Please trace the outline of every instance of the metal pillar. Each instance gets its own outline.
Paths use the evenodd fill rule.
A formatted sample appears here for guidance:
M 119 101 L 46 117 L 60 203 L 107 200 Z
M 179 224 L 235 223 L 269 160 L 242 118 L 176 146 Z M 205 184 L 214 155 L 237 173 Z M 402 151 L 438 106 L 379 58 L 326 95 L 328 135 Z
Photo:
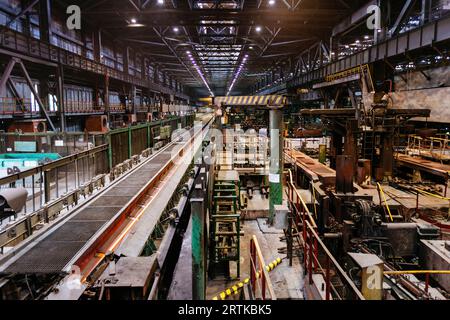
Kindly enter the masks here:
M 193 300 L 205 300 L 206 290 L 206 227 L 205 229 L 206 222 L 205 201 L 206 169 L 204 167 L 200 169 L 200 173 L 195 182 L 194 187 L 190 201 L 191 207 L 192 229 L 191 245 L 192 251 L 192 294 Z
M 135 85 L 131 85 L 130 91 L 131 93 L 131 113 L 135 115 L 136 115 L 137 109 L 136 103 L 135 102 L 137 94 L 137 89 Z
M 274 208 L 275 205 L 281 205 L 283 200 L 282 183 L 283 161 L 283 156 L 282 158 L 283 150 L 283 114 L 281 109 L 275 107 L 270 109 L 270 157 L 269 180 L 270 191 L 269 202 L 270 206 L 269 211 L 269 224 L 273 225 L 275 215 Z
M 393 139 L 393 137 L 394 133 L 392 132 L 393 133 L 388 133 L 384 134 L 382 139 L 381 160 L 381 166 L 384 174 L 383 179 L 385 182 L 390 181 L 392 178 L 394 163 Z
M 57 93 L 59 109 L 58 111 L 60 116 L 60 123 L 61 131 L 64 132 L 66 131 L 66 113 L 65 109 L 64 90 L 64 70 L 62 65 L 59 65 L 57 69 L 57 78 L 58 82 L 57 87 Z
M 337 156 L 342 154 L 342 150 L 343 144 L 342 139 L 342 135 L 339 134 L 335 132 L 332 132 L 331 142 L 330 155 L 330 166 L 332 169 L 336 169 L 336 158 Z
M 94 60 L 97 62 L 101 63 L 102 45 L 102 34 L 100 29 L 93 31 L 93 42 L 94 56 Z
M 327 150 L 327 145 L 324 144 L 320 144 L 319 147 L 319 162 L 323 164 L 325 164 L 326 160 Z
M 40 6 L 40 36 L 42 41 L 49 43 L 51 43 L 52 35 L 52 15 L 51 4 L 50 0 L 41 0 L 40 2 L 39 0 Z
M 108 128 L 109 126 L 110 128 L 111 120 L 110 108 L 109 101 L 109 75 L 107 71 L 105 75 L 104 90 L 104 100 L 105 110 L 107 117 Z
M 356 133 L 358 129 L 358 121 L 356 120 L 348 120 L 346 124 L 346 133 L 344 141 L 344 154 L 349 156 L 353 159 L 352 170 L 352 176 L 357 176 L 357 172 L 356 170 L 357 168 L 358 154 L 356 137 Z

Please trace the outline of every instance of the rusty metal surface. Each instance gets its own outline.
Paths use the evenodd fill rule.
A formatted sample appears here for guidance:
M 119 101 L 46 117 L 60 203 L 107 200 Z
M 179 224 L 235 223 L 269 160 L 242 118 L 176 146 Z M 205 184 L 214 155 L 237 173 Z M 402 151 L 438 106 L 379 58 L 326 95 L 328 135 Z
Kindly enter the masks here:
M 312 158 L 299 151 L 292 149 L 288 150 L 285 150 L 285 155 L 293 160 L 296 166 L 302 170 L 313 182 L 319 180 L 325 185 L 334 185 L 336 180 L 336 172 L 332 169 Z
M 341 193 L 353 193 L 353 161 L 354 163 L 353 157 L 346 155 L 338 155 L 336 158 L 336 192 Z
M 17 274 L 60 273 L 73 257 L 80 251 L 83 246 L 95 236 L 97 232 L 119 213 L 121 209 L 126 205 L 151 178 L 155 176 L 160 169 L 171 159 L 171 151 L 179 145 L 174 144 L 137 169 L 122 181 L 102 194 L 83 208 L 67 221 L 39 242 L 30 250 L 19 258 L 5 269 L 3 273 L 8 274 L 19 273 Z
M 436 176 L 441 177 L 448 180 L 448 174 L 450 171 L 450 165 L 443 164 L 421 158 L 414 157 L 403 154 L 398 154 L 396 157 L 396 161 L 397 165 L 404 166 L 414 169 L 427 172 Z

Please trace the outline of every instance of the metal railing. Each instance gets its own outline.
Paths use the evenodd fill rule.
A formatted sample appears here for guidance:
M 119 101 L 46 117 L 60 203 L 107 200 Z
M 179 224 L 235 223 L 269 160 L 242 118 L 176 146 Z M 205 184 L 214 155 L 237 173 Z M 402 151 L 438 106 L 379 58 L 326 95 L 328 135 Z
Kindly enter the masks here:
M 440 161 L 450 160 L 450 136 L 446 134 L 441 137 L 430 137 L 426 138 L 416 135 L 408 135 L 408 144 L 405 150 L 406 154 L 416 156 L 431 158 Z
M 188 99 L 187 95 L 178 91 L 169 88 L 159 83 L 155 83 L 149 79 L 144 79 L 140 77 L 128 74 L 116 68 L 109 67 L 78 54 L 44 42 L 40 40 L 25 35 L 16 31 L 0 26 L 0 46 L 7 50 L 12 50 L 17 51 L 31 58 L 39 58 L 45 60 L 44 62 L 53 65 L 60 64 L 92 72 L 103 75 L 108 75 L 113 78 L 140 86 L 149 88 L 167 94 L 172 94 L 183 99 Z
M 34 143 L 35 151 L 41 153 L 57 153 L 63 157 L 91 149 L 106 143 L 105 134 L 92 134 L 85 132 L 61 132 L 23 133 L 10 132 L 6 133 L 0 133 L 0 153 L 18 152 L 16 145 L 21 142 Z
M 302 197 L 298 191 L 293 181 L 292 173 L 289 169 L 289 175 L 287 179 L 287 187 L 286 191 L 291 210 L 291 216 L 289 220 L 288 241 L 288 256 L 291 266 L 293 255 L 293 237 L 297 239 L 299 247 L 303 247 L 303 260 L 308 284 L 313 286 L 313 275 L 318 274 L 323 276 L 325 281 L 324 296 L 325 300 L 337 299 L 339 300 L 350 299 L 365 300 L 363 295 L 325 245 L 318 234 L 317 230 L 317 226 L 314 218 Z
M 89 150 L 74 154 L 49 163 L 32 168 L 15 174 L 0 178 L 0 190 L 21 187 L 26 188 L 28 192 L 28 198 L 22 213 L 26 214 L 32 212 L 39 210 L 52 200 L 58 199 L 62 195 L 75 190 L 98 175 L 108 173 L 107 155 L 108 145 L 103 145 Z
M 259 244 L 255 235 L 252 236 L 250 243 L 250 278 L 251 288 L 254 300 L 269 300 L 265 298 L 269 298 L 271 300 L 276 300 L 276 296 L 270 279 L 268 273 L 261 250 Z
M 94 102 L 90 101 L 69 100 L 66 99 L 64 103 L 65 111 L 67 113 L 101 113 L 105 112 L 105 106 L 102 105 L 100 106 L 95 105 Z
M 385 275 L 394 276 L 401 276 L 403 277 L 407 275 L 425 275 L 425 286 L 424 290 L 425 294 L 429 294 L 430 280 L 430 276 L 433 275 L 445 275 L 450 276 L 450 270 L 391 270 L 393 271 L 389 270 L 387 271 L 383 271 L 384 276 Z

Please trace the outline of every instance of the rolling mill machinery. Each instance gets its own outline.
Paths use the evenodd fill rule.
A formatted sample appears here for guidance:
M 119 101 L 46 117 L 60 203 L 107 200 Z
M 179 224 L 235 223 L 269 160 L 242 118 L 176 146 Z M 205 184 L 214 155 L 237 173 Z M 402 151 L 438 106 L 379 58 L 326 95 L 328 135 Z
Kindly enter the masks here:
M 330 167 L 296 150 L 291 146 L 285 146 L 285 158 L 293 183 L 311 194 L 311 199 L 304 202 L 306 212 L 310 212 L 310 219 L 315 221 L 312 225 L 330 253 L 348 274 L 351 280 L 361 291 L 366 299 L 446 299 L 450 288 L 448 272 L 449 264 L 449 242 L 443 238 L 439 227 L 420 219 L 419 193 L 412 198 L 410 207 L 395 202 L 397 196 L 384 189 L 396 188 L 393 179 L 395 166 L 394 147 L 398 133 L 412 117 L 429 117 L 430 109 L 404 110 L 388 108 L 382 104 L 373 104 L 371 110 L 365 111 L 349 108 L 300 110 L 303 116 L 320 117 L 327 132 L 331 132 Z M 290 196 L 291 217 L 290 226 L 287 230 L 288 242 L 288 256 L 295 254 L 294 237 L 302 238 L 303 224 L 309 224 L 297 209 L 303 205 L 294 197 Z M 309 257 L 307 241 L 309 236 L 304 231 L 303 240 L 298 242 L 297 252 L 302 256 L 306 269 L 311 258 L 314 271 L 316 260 L 323 266 L 328 264 L 319 252 Z M 367 281 L 372 267 L 381 270 L 377 290 L 368 287 Z M 340 295 L 349 294 L 342 283 Z

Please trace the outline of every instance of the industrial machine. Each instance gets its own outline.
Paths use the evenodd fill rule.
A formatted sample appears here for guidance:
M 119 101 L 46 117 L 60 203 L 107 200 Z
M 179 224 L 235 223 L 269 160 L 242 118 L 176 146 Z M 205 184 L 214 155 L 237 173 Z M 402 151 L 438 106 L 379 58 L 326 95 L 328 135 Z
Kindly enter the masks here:
M 13 216 L 16 217 L 17 215 L 22 209 L 24 207 L 27 200 L 28 192 L 25 188 L 21 187 L 17 187 L 13 188 L 0 191 L 0 224 L 4 221 L 2 220 L 9 218 Z

